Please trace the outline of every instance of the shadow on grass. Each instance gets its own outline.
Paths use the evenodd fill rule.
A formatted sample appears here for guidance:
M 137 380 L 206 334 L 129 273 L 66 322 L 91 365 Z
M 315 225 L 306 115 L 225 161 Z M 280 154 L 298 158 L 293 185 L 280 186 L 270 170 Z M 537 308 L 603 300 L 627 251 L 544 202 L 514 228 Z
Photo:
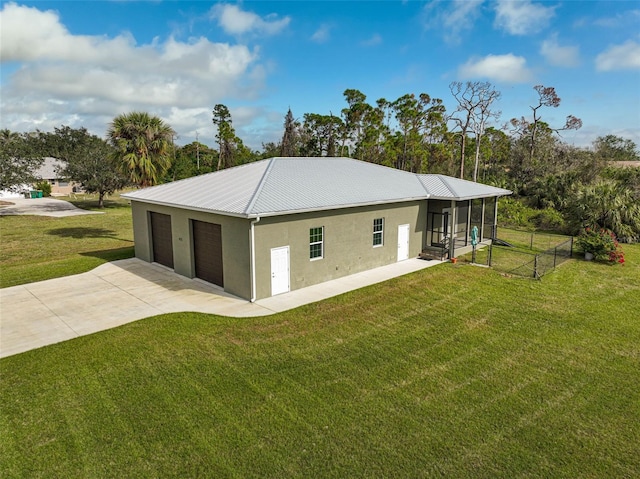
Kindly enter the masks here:
M 92 211 L 101 211 L 119 209 L 130 208 L 129 203 L 125 200 L 121 199 L 113 200 L 104 199 L 104 205 L 101 209 L 99 206 L 98 199 L 81 198 L 75 199 L 69 198 L 65 198 L 65 200 L 72 204 L 81 209 Z
M 59 228 L 48 231 L 47 234 L 68 238 L 74 238 L 78 239 L 87 238 L 117 238 L 117 232 L 103 228 L 81 227 L 70 227 L 66 228 Z
M 109 262 L 123 259 L 134 258 L 134 246 L 128 246 L 126 247 L 112 249 L 95 251 L 80 253 L 81 256 L 92 257 L 100 259 Z

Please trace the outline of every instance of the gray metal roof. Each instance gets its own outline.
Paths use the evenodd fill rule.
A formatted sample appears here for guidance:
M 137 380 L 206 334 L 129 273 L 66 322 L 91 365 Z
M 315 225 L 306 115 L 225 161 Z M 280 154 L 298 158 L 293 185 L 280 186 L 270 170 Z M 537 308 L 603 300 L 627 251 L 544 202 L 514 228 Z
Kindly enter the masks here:
M 424 188 L 430 193 L 430 198 L 437 199 L 467 200 L 469 199 L 510 195 L 512 192 L 508 190 L 470 181 L 437 174 L 426 174 L 424 175 L 417 175 Z
M 122 196 L 131 200 L 244 217 L 272 216 L 311 211 L 315 211 L 434 198 L 462 199 L 510 194 L 510 191 L 439 175 L 420 175 L 348 158 L 291 158 L 277 157 L 128 193 Z
M 34 176 L 41 179 L 46 180 L 58 179 L 63 178 L 63 175 L 59 172 L 65 165 L 64 161 L 51 157 L 45 157 L 42 165 L 35 172 Z

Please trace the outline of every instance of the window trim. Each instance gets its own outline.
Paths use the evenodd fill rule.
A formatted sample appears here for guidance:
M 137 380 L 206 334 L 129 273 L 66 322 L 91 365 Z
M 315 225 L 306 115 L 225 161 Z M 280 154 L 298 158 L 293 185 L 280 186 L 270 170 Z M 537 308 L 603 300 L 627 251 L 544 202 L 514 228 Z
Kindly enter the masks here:
M 373 248 L 376 248 L 384 246 L 384 217 L 380 218 L 373 218 L 373 231 L 372 238 Z M 376 221 L 380 221 L 380 229 L 376 231 Z M 380 239 L 380 243 L 376 245 L 376 236 L 379 235 Z
M 309 257 L 310 261 L 315 261 L 320 260 L 324 258 L 324 226 L 319 227 L 313 227 L 309 229 Z M 312 231 L 319 229 L 321 237 L 320 241 L 311 241 Z M 320 256 L 316 256 L 312 257 L 312 247 L 319 244 L 320 246 Z

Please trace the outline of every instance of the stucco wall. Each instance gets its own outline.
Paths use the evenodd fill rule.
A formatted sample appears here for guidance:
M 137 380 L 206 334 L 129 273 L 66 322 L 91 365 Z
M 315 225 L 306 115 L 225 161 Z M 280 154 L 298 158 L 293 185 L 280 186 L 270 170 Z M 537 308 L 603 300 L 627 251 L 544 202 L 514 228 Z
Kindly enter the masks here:
M 136 257 L 146 261 L 152 261 L 152 250 L 149 217 L 148 212 L 151 211 L 170 215 L 172 223 L 172 235 L 174 262 L 174 269 L 176 273 L 191 278 L 195 277 L 195 270 L 193 258 L 193 247 L 190 219 L 221 224 L 224 286 L 225 291 L 238 296 L 249 299 L 251 294 L 249 237 L 250 225 L 249 220 L 245 219 L 158 205 L 153 205 L 132 200 L 132 210 L 134 231 L 135 251 Z
M 336 278 L 396 262 L 398 251 L 398 225 L 409 224 L 409 257 L 416 257 L 422 249 L 426 224 L 426 200 L 388 205 L 382 205 L 264 218 L 255 226 L 256 248 L 256 267 L 257 299 L 271 296 L 271 249 L 288 245 L 290 249 L 290 289 L 294 290 Z M 309 260 L 309 229 L 315 227 L 324 227 L 324 255 L 322 259 Z M 384 240 L 382 246 L 373 247 L 373 220 L 377 218 L 384 218 Z

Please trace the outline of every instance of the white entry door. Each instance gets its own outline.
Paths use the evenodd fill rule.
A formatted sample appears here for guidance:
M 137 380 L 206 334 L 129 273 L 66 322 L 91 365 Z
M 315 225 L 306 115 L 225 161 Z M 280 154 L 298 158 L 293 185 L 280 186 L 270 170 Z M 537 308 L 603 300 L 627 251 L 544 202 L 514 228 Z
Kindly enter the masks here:
M 409 255 L 409 233 L 410 227 L 409 223 L 404 225 L 398 225 L 398 257 L 397 261 L 402 261 L 408 259 Z
M 271 249 L 271 290 L 272 296 L 283 293 L 288 292 L 290 288 L 289 279 L 289 246 L 288 246 Z

